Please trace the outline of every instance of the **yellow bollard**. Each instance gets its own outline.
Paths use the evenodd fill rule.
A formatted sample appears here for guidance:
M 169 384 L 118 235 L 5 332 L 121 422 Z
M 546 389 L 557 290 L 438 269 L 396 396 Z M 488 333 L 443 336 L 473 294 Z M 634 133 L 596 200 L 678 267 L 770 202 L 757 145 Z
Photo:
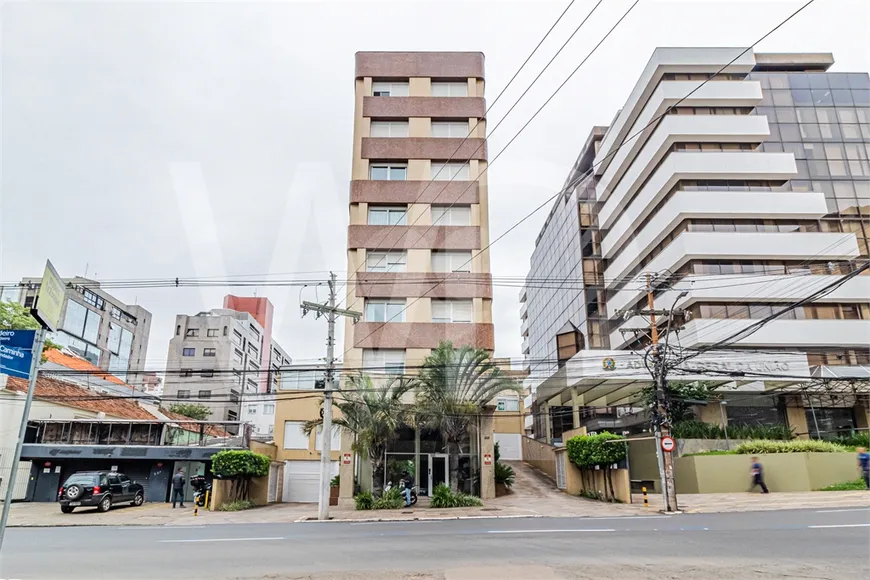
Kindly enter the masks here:
M 649 507 L 647 491 L 647 487 L 642 487 L 643 499 L 643 503 L 645 508 Z
M 205 508 L 210 511 L 210 490 L 206 490 L 205 497 Z

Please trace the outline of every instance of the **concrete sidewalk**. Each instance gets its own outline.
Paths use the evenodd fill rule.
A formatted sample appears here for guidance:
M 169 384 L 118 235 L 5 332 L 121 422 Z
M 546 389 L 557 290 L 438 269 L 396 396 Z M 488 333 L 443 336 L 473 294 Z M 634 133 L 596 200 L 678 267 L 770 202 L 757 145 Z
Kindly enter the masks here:
M 96 526 L 192 526 L 226 524 L 282 523 L 308 521 L 316 517 L 316 504 L 276 504 L 239 512 L 209 512 L 201 509 L 196 517 L 192 507 L 173 509 L 167 504 L 148 504 L 138 507 L 117 507 L 106 513 L 99 513 L 92 509 L 80 509 L 71 514 L 62 514 L 56 503 L 16 503 L 11 508 L 9 525 L 15 527 Z M 574 497 L 553 490 L 542 497 L 514 494 L 488 501 L 485 506 L 476 508 L 432 509 L 420 503 L 412 509 L 363 511 L 331 509 L 332 521 L 402 521 L 480 518 L 557 517 L 582 517 L 605 518 L 656 514 L 661 507 L 661 496 L 650 496 L 650 508 L 643 508 L 640 495 L 634 504 L 610 504 Z M 802 493 L 681 495 L 678 499 L 681 509 L 687 513 L 711 513 L 798 509 L 827 509 L 870 508 L 870 492 L 812 492 Z

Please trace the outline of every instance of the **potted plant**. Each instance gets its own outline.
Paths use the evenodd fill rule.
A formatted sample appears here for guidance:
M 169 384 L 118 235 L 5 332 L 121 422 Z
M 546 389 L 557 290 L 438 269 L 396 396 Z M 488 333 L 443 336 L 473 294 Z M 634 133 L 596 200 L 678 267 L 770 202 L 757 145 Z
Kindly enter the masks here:
M 336 506 L 338 505 L 340 485 L 340 477 L 337 475 L 333 477 L 330 483 L 330 493 L 329 506 Z

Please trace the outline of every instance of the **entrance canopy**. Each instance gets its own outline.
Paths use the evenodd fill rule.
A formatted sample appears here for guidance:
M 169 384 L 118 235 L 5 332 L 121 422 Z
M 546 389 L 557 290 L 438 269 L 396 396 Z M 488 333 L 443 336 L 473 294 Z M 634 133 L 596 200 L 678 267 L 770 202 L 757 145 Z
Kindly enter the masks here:
M 586 351 L 578 352 L 560 368 L 537 386 L 536 402 L 559 406 L 605 406 L 630 405 L 636 401 L 641 390 L 652 383 L 651 373 L 647 368 L 642 354 L 626 351 Z M 758 392 L 800 390 L 813 380 L 806 356 L 798 353 L 731 351 L 712 351 L 698 355 L 680 364 L 678 368 L 669 371 L 668 380 L 685 382 L 704 381 L 719 391 Z

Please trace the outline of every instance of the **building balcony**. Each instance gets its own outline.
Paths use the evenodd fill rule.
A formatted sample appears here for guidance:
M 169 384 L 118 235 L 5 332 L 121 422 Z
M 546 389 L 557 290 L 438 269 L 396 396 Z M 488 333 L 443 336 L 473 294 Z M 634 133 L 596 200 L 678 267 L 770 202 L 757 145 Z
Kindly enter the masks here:
M 456 119 L 483 118 L 486 110 L 485 99 L 481 97 L 426 97 L 420 96 L 398 97 L 392 96 L 388 97 L 366 96 L 363 100 L 362 116 L 372 118 L 399 118 L 426 117 L 436 119 Z
M 374 298 L 408 297 L 451 298 L 492 298 L 492 290 L 491 275 L 466 272 L 438 273 L 427 272 L 361 272 L 356 274 L 355 295 L 359 297 Z
M 363 159 L 388 160 L 430 159 L 441 160 L 451 159 L 462 160 L 486 160 L 487 156 L 486 140 L 479 138 L 441 138 L 419 137 L 362 137 L 361 155 Z
M 791 153 L 771 153 L 748 151 L 712 152 L 671 152 L 644 183 L 631 203 L 634 208 L 629 208 L 628 216 L 638 216 L 634 219 L 643 219 L 676 184 L 680 179 L 699 180 L 774 180 L 785 181 L 797 174 L 795 159 Z M 627 190 L 636 188 L 642 184 L 624 179 L 617 190 L 603 206 L 599 214 L 599 224 L 602 229 L 610 229 L 621 216 L 628 205 L 629 196 Z
M 450 341 L 457 347 L 468 345 L 489 350 L 494 350 L 494 329 L 492 323 L 441 323 L 419 322 L 402 323 L 360 322 L 353 327 L 353 344 L 354 348 L 403 349 L 436 349 L 442 341 Z
M 793 348 L 797 347 L 816 348 L 866 348 L 870 334 L 870 320 L 774 320 L 766 324 L 750 335 L 733 343 L 737 346 L 767 348 Z M 685 349 L 712 344 L 728 337 L 757 322 L 757 320 L 737 319 L 694 319 L 687 323 L 680 334 L 680 343 Z
M 637 209 L 644 214 L 648 214 L 648 209 L 636 208 L 635 203 L 619 218 L 602 242 L 603 258 L 612 259 L 618 252 L 639 258 L 646 254 L 685 219 L 817 219 L 828 213 L 824 193 L 772 192 L 682 191 L 673 194 L 648 222 L 638 231 L 638 227 L 644 218 L 632 210 Z
M 636 157 L 652 134 L 658 131 L 658 124 L 650 121 L 660 116 L 669 108 L 678 102 L 685 107 L 754 107 L 761 103 L 763 98 L 760 82 L 754 81 L 724 81 L 710 82 L 700 86 L 703 81 L 662 81 L 648 101 L 643 111 L 628 135 L 633 135 L 644 128 L 636 138 L 620 147 L 613 156 L 597 185 L 598 198 L 606 200 L 634 161 Z M 729 120 L 735 118 L 728 115 Z
M 859 256 L 857 240 L 853 233 L 736 233 L 714 232 L 682 232 L 660 254 L 644 267 L 645 272 L 675 271 L 690 260 L 821 260 L 850 260 Z M 643 294 L 638 284 L 630 284 L 608 300 L 608 312 L 610 316 L 633 305 Z M 609 266 L 605 273 L 606 280 L 615 281 L 624 277 L 635 257 L 625 253 Z
M 670 82 L 660 82 L 665 73 L 704 73 L 713 74 L 722 71 L 728 73 L 749 73 L 755 65 L 754 53 L 740 48 L 674 48 L 668 47 L 655 50 L 618 116 L 611 125 L 597 152 L 595 160 L 598 175 L 603 175 L 615 160 L 616 155 L 610 155 L 633 133 L 632 128 L 643 126 L 641 114 L 657 88 Z M 746 81 L 711 81 L 700 88 L 696 94 L 706 90 L 714 92 L 720 91 L 724 92 L 730 89 L 727 85 L 747 84 Z M 691 87 L 678 92 L 678 98 L 682 98 L 701 85 L 703 81 L 673 81 L 689 83 Z M 656 115 L 649 115 L 650 120 Z
M 414 249 L 462 250 L 479 250 L 481 246 L 480 228 L 476 226 L 392 226 L 370 225 L 349 225 L 348 230 L 348 249 L 354 249 L 358 248 L 391 250 Z
M 447 205 L 467 205 L 479 203 L 479 185 L 477 181 L 463 181 L 457 180 L 440 182 L 424 181 L 352 180 L 350 187 L 350 203 L 406 204 L 426 204 L 437 203 Z

